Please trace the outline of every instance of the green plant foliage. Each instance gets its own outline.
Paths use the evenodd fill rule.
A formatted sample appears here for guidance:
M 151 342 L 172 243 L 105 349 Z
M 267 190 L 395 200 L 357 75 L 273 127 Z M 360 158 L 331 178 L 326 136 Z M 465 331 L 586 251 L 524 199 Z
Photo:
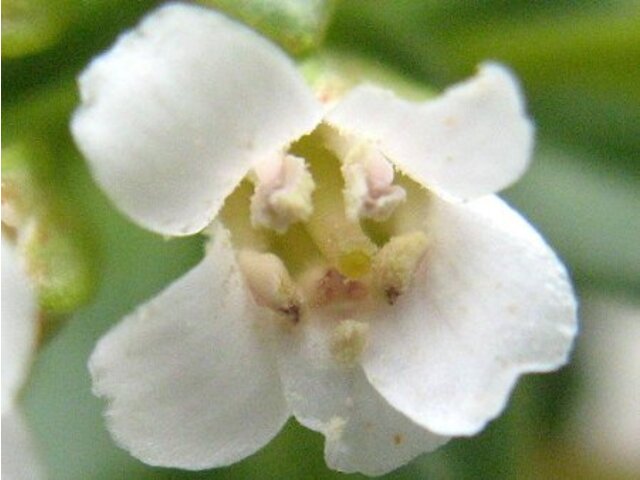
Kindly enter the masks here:
M 97 264 L 99 260 L 96 253 L 93 239 L 81 221 L 76 209 L 68 199 L 63 185 L 51 181 L 56 178 L 53 153 L 36 138 L 13 143 L 3 149 L 2 175 L 4 220 L 8 218 L 8 224 L 25 259 L 28 273 L 35 286 L 41 308 L 45 313 L 55 315 L 70 313 L 90 300 L 97 287 Z
M 68 26 L 75 20 L 78 12 L 79 4 L 78 0 L 2 0 L 2 57 L 18 57 L 36 53 L 53 45 L 60 40 Z
M 317 48 L 323 41 L 333 8 L 333 0 L 198 0 L 199 3 L 216 8 L 247 24 L 279 44 L 292 55 L 300 55 L 305 54 Z

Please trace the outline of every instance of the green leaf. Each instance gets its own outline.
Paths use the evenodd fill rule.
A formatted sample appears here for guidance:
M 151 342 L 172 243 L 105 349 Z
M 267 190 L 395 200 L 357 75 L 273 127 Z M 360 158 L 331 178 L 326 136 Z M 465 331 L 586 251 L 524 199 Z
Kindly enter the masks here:
M 591 154 L 545 146 L 538 153 L 531 168 L 522 181 L 508 191 L 508 196 L 545 234 L 552 245 L 568 263 L 577 279 L 594 284 L 638 292 L 640 286 L 640 180 L 610 170 L 607 165 L 607 159 Z
M 62 77 L 67 78 L 75 78 L 91 59 L 107 49 L 123 31 L 134 26 L 138 19 L 160 1 L 158 0 L 25 0 L 44 4 L 43 11 L 58 6 L 62 12 L 66 1 L 72 5 L 73 10 L 66 19 L 66 24 L 55 41 L 28 55 L 17 56 L 3 56 L 2 85 L 3 89 L 2 102 L 3 108 L 7 105 L 12 104 L 39 88 L 44 88 Z M 3 17 L 3 50 L 11 46 L 5 42 L 5 21 Z M 3 0 L 3 14 L 5 14 L 4 7 L 7 0 Z M 21 0 L 8 0 L 17 2 Z
M 40 88 L 32 90 L 26 96 L 7 99 L 8 105 L 3 105 L 2 140 L 3 145 L 10 143 L 15 139 L 19 139 L 28 134 L 35 138 L 45 138 L 49 140 L 62 140 L 67 141 L 69 137 L 69 121 L 73 110 L 78 103 L 79 98 L 75 78 L 71 77 L 57 78 Z
M 96 284 L 95 259 L 88 240 L 78 229 L 71 217 L 62 215 L 52 210 L 45 212 L 49 215 L 39 216 L 26 230 L 21 242 L 22 250 L 27 260 L 27 267 L 30 278 L 34 280 L 38 294 L 40 306 L 46 313 L 63 314 L 71 312 L 88 302 L 95 291 Z
M 332 13 L 333 1 L 328 0 L 198 0 L 199 3 L 216 8 L 245 23 L 276 42 L 293 55 L 300 55 L 305 54 L 318 47 L 322 43 Z
M 497 59 L 513 68 L 522 82 L 534 118 L 541 121 L 543 133 L 562 141 L 602 149 L 616 149 L 613 160 L 618 161 L 630 156 L 636 159 L 640 141 L 638 114 L 640 107 L 640 11 L 638 1 L 594 2 L 578 2 L 571 0 L 543 1 L 539 2 L 486 0 L 476 2 L 442 1 L 371 2 L 364 0 L 352 0 L 339 3 L 327 40 L 330 45 L 365 53 L 417 78 L 426 77 L 440 88 L 470 75 L 480 62 Z
M 69 25 L 75 20 L 80 3 L 76 0 L 2 0 L 2 57 L 19 57 L 39 52 L 55 44 L 62 36 Z

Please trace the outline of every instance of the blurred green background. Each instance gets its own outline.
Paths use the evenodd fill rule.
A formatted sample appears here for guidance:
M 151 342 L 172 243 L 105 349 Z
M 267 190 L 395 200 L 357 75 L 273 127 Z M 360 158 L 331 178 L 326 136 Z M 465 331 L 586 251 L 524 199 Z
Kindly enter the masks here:
M 289 2 L 208 0 L 264 32 L 300 58 L 312 55 L 319 44 L 325 49 L 352 53 L 389 67 L 419 83 L 440 88 L 470 75 L 481 61 L 497 60 L 510 66 L 521 79 L 537 129 L 537 150 L 531 170 L 504 195 L 542 231 L 570 268 L 582 303 L 583 326 L 572 364 L 558 373 L 522 379 L 505 413 L 476 438 L 454 440 L 434 454 L 427 454 L 385 478 L 480 479 L 630 479 L 640 477 L 640 391 L 629 390 L 625 408 L 635 409 L 635 438 L 615 433 L 619 405 L 602 414 L 589 408 L 609 408 L 591 398 L 602 387 L 601 377 L 627 384 L 640 375 L 640 365 L 626 366 L 593 360 L 597 348 L 621 349 L 603 333 L 628 328 L 628 322 L 640 322 L 640 1 L 516 0 L 439 1 L 301 0 L 303 16 L 287 16 Z M 92 182 L 84 164 L 68 137 L 68 118 L 77 101 L 74 79 L 87 62 L 159 2 L 148 0 L 2 0 L 2 112 L 3 180 L 11 146 L 24 145 L 26 152 L 39 151 L 37 163 L 28 152 L 18 159 L 36 178 L 30 188 L 45 192 L 42 218 L 54 218 L 55 227 L 67 233 L 79 265 L 68 267 L 78 274 L 63 287 L 78 294 L 78 304 L 85 303 L 43 346 L 24 394 L 25 411 L 51 479 L 112 479 L 343 478 L 324 466 L 321 436 L 290 423 L 278 438 L 255 456 L 230 468 L 193 473 L 147 467 L 116 447 L 103 426 L 101 402 L 92 396 L 86 362 L 96 340 L 122 316 L 190 268 L 202 255 L 201 239 L 165 240 L 138 228 L 118 214 Z M 628 455 L 616 440 L 639 443 Z M 54 301 L 54 320 L 67 311 Z M 609 417 L 613 433 L 606 431 Z

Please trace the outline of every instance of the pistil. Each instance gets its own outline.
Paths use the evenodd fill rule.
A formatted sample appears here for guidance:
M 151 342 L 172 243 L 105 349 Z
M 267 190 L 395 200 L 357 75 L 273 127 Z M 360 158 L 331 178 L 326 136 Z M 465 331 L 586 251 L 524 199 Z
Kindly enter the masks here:
M 345 200 L 347 217 L 352 220 L 368 218 L 377 221 L 384 221 L 388 219 L 399 205 L 406 201 L 406 194 L 403 188 L 393 184 L 394 176 L 393 166 L 383 155 L 372 146 L 365 143 L 360 143 L 353 146 L 343 160 L 343 164 L 341 169 L 345 182 L 344 196 Z
M 309 160 L 310 168 L 317 187 L 313 198 L 314 202 L 314 209 L 313 213 L 305 224 L 308 233 L 329 263 L 337 268 L 340 273 L 350 278 L 359 278 L 369 273 L 371 266 L 371 260 L 377 249 L 375 245 L 363 231 L 358 222 L 347 218 L 342 192 L 344 183 L 341 177 L 338 160 L 326 149 L 319 145 L 316 138 L 312 136 L 310 140 L 299 142 L 296 146 L 296 150 Z
M 251 200 L 251 221 L 254 227 L 262 227 L 270 229 L 282 234 L 294 223 L 307 220 L 313 211 L 312 194 L 315 184 L 303 158 L 288 154 L 278 154 L 272 158 L 266 159 L 255 166 L 254 173 L 255 190 Z

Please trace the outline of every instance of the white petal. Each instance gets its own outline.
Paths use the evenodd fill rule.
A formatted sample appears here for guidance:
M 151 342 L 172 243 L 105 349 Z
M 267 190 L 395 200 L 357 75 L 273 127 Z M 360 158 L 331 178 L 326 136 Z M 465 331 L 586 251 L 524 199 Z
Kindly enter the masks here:
M 41 464 L 30 432 L 21 413 L 18 409 L 14 409 L 2 413 L 2 478 L 5 480 L 36 480 L 45 478 L 44 471 Z
M 166 235 L 187 235 L 201 230 L 214 218 L 222 203 L 254 162 L 273 154 L 316 126 L 322 111 L 291 62 L 273 45 L 252 31 L 209 9 L 174 3 L 161 8 L 146 18 L 137 29 L 122 36 L 112 49 L 94 60 L 80 78 L 82 105 L 73 119 L 72 130 L 79 147 L 87 157 L 95 177 L 117 206 L 142 226 Z
M 297 419 L 306 426 L 323 433 L 326 437 L 325 454 L 328 467 L 344 472 L 359 472 L 369 475 L 381 475 L 402 466 L 420 454 L 433 450 L 447 441 L 446 437 L 436 435 L 416 425 L 394 409 L 372 388 L 359 365 L 347 366 L 337 363 L 331 351 L 331 336 L 336 320 L 329 318 L 305 319 L 299 327 L 283 336 L 279 352 L 280 369 L 288 401 Z
M 126 318 L 99 342 L 89 362 L 95 393 L 108 399 L 106 416 L 109 428 L 116 441 L 146 463 L 190 469 L 201 469 L 231 464 L 255 452 L 276 435 L 288 417 L 287 411 L 271 346 L 258 318 L 260 313 L 250 299 L 234 259 L 227 232 L 219 229 L 205 258 L 200 264 L 158 296 Z
M 564 267 L 544 241 L 526 221 L 497 197 L 491 196 L 464 204 L 456 205 L 434 198 L 428 223 L 429 247 L 411 288 L 394 305 L 378 309 L 371 326 L 370 348 L 364 354 L 363 365 L 370 381 L 391 404 L 417 423 L 439 434 L 452 435 L 469 435 L 477 432 L 503 409 L 518 376 L 526 372 L 550 371 L 565 363 L 577 329 L 575 298 Z
M 504 67 L 491 64 L 482 67 L 477 76 L 446 91 L 440 98 L 420 104 L 399 99 L 390 92 L 367 86 L 354 89 L 327 117 L 327 121 L 343 133 L 358 136 L 371 141 L 401 170 L 420 183 L 438 192 L 455 197 L 470 198 L 497 191 L 516 181 L 526 169 L 532 149 L 533 128 L 524 111 L 523 100 L 515 79 Z
M 37 302 L 35 295 L 30 286 L 16 249 L 2 236 L 2 336 L 2 413 L 6 412 L 13 407 L 19 390 L 25 382 L 36 348 L 38 331 Z

